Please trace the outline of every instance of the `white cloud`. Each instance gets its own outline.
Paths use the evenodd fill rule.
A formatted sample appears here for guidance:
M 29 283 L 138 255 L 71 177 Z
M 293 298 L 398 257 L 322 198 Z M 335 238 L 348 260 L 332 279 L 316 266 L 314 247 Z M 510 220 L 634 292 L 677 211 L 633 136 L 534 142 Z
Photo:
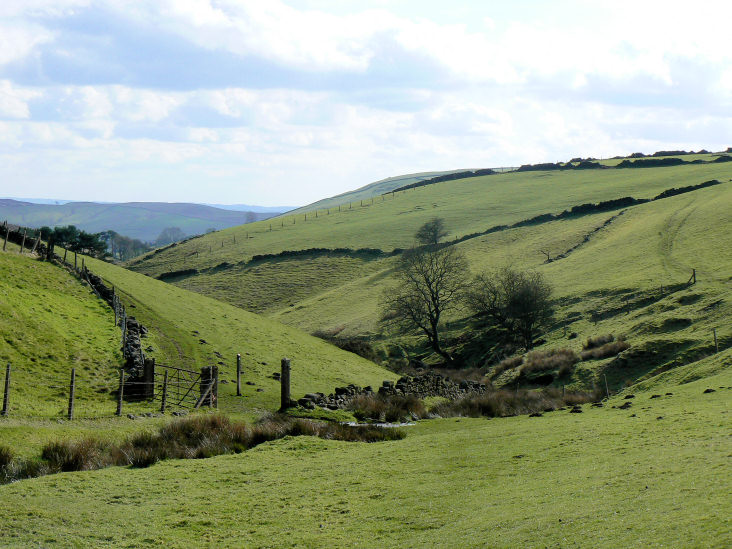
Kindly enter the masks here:
M 13 85 L 9 80 L 0 80 L 0 117 L 16 118 L 21 119 L 30 117 L 30 113 L 28 105 L 28 101 L 41 95 L 41 91 L 20 88 Z

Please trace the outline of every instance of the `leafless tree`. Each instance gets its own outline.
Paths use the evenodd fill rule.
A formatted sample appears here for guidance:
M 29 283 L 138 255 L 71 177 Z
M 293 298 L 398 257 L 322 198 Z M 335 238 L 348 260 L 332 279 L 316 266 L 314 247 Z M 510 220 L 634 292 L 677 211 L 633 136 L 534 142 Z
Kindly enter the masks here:
M 487 317 L 495 324 L 503 328 L 525 346 L 527 350 L 532 348 L 537 332 L 548 324 L 553 314 L 551 299 L 552 289 L 542 274 L 534 271 L 520 271 L 507 266 L 491 272 L 485 272 L 475 277 L 467 294 L 467 305 L 474 313 Z
M 392 321 L 405 333 L 416 329 L 422 332 L 427 338 L 432 349 L 450 363 L 454 359 L 442 346 L 440 341 L 439 324 L 443 314 L 459 306 L 467 283 L 467 261 L 463 253 L 453 245 L 441 248 L 432 247 L 411 249 L 403 254 L 397 267 L 395 274 L 398 285 L 386 292 L 383 309 L 383 319 Z

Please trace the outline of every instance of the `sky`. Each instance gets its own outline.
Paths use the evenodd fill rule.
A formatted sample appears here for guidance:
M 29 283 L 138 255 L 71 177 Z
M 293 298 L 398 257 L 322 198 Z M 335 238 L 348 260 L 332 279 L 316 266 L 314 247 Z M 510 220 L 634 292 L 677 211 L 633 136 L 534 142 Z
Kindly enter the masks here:
M 732 145 L 732 2 L 581 1 L 285 0 L 1 0 L 0 5 L 0 195 L 78 200 L 187 202 L 299 206 L 399 174 L 465 168 L 485 168 L 673 149 L 723 150 Z

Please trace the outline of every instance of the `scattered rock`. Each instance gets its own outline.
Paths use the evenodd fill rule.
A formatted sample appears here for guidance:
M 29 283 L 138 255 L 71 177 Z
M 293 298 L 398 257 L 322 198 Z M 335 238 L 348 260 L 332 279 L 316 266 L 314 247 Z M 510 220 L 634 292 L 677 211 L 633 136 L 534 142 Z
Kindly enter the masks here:
M 592 407 L 602 407 L 604 406 L 602 402 L 594 402 L 593 404 L 592 402 Z
M 673 396 L 673 393 L 672 392 L 668 392 L 664 394 L 667 396 Z
M 631 399 L 635 398 L 635 395 L 631 394 L 624 396 L 624 399 Z
M 245 384 L 250 386 L 254 386 L 255 384 L 254 382 L 250 381 L 246 381 Z
M 622 409 L 627 409 L 631 407 L 631 403 L 630 402 L 626 402 L 617 408 Z
M 578 406 L 576 406 L 571 409 L 570 409 L 569 413 L 581 413 L 584 411 Z
M 228 384 L 229 382 L 228 380 L 224 379 L 220 380 L 220 383 L 223 384 Z
M 261 388 L 257 388 L 256 391 L 257 392 L 262 392 L 265 390 Z
M 664 418 L 663 416 L 659 416 L 655 419 L 660 420 L 664 419 Z
M 710 388 L 707 389 L 702 392 L 705 394 L 716 392 L 715 391 L 715 390 Z
M 529 417 L 543 417 L 543 414 L 540 412 L 537 412 L 530 414 Z
M 207 344 L 207 341 L 206 340 L 201 338 L 200 340 L 199 338 L 199 343 L 202 344 Z
M 636 414 L 632 414 L 628 417 L 637 417 L 637 415 Z
M 127 413 L 127 418 L 133 420 L 138 419 L 136 418 L 138 417 L 131 413 L 129 413 L 128 415 Z
M 659 394 L 654 394 L 650 396 L 650 399 L 660 398 L 662 396 Z

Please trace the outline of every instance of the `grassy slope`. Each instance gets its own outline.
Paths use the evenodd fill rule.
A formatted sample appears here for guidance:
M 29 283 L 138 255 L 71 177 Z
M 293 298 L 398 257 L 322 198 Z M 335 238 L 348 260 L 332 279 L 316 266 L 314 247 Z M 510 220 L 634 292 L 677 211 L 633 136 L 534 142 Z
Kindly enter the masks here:
M 294 398 L 311 391 L 331 392 L 335 386 L 351 383 L 362 385 L 379 385 L 383 379 L 393 379 L 394 375 L 373 363 L 341 350 L 296 329 L 214 300 L 103 262 L 87 259 L 87 266 L 114 285 L 124 296 L 122 300 L 137 306 L 129 311 L 150 328 L 157 339 L 156 352 L 152 353 L 160 363 L 197 369 L 205 365 L 220 363 L 221 379 L 235 379 L 237 353 L 241 353 L 245 381 L 253 381 L 256 386 L 244 386 L 244 398 L 236 398 L 234 384 L 220 385 L 220 408 L 228 412 L 237 412 L 258 407 L 272 409 L 279 404 L 279 383 L 268 376 L 279 370 L 281 357 L 292 358 L 292 389 Z
M 581 415 L 561 411 L 534 418 L 431 420 L 413 427 L 404 441 L 366 445 L 294 437 L 266 444 L 243 454 L 203 460 L 167 462 L 142 470 L 111 469 L 88 473 L 68 473 L 0 487 L 0 529 L 4 546 L 97 546 L 136 547 L 163 544 L 171 548 L 195 545 L 278 547 L 386 546 L 455 547 L 621 547 L 727 547 L 732 544 L 729 464 L 729 399 L 732 376 L 721 364 L 732 360 L 729 351 L 704 365 L 712 377 L 679 386 L 668 385 L 669 379 L 636 394 L 631 410 L 585 408 Z M 650 399 L 655 392 L 674 394 Z M 608 404 L 617 405 L 624 401 L 617 397 Z M 717 392 L 701 394 L 712 385 Z
M 585 236 L 619 213 L 607 212 L 481 236 L 458 245 L 467 253 L 473 272 L 507 263 L 543 271 L 554 285 L 560 301 L 557 326 L 547 336 L 549 346 L 569 346 L 579 350 L 585 337 L 602 333 L 626 334 L 640 353 L 626 370 L 605 369 L 610 361 L 595 361 L 581 365 L 577 378 L 591 384 L 605 371 L 613 386 L 704 355 L 711 350 L 711 330 L 716 327 L 722 349 L 732 344 L 732 328 L 723 320 L 732 314 L 731 273 L 732 183 L 630 208 L 583 244 Z M 251 234 L 238 259 L 246 259 L 250 254 L 289 248 L 346 245 L 339 239 L 357 225 L 364 232 L 353 235 L 352 246 L 378 246 L 385 249 L 406 243 L 418 224 L 431 215 L 444 215 L 450 227 L 461 226 L 460 234 L 585 202 L 627 196 L 650 197 L 665 189 L 699 183 L 712 178 L 729 181 L 732 167 L 723 164 L 593 172 L 508 174 L 461 182 L 449 182 L 409 191 L 390 201 L 344 213 L 336 231 L 327 231 L 340 218 L 334 213 L 289 228 L 291 240 L 283 240 L 285 230 Z M 300 259 L 275 259 L 253 265 L 205 272 L 175 283 L 248 308 L 264 311 L 275 318 L 312 332 L 318 329 L 387 336 L 378 322 L 382 292 L 388 287 L 392 259 L 373 260 L 328 257 Z M 147 270 L 164 270 L 180 261 L 181 250 L 172 248 L 139 265 Z M 202 253 L 197 264 L 191 257 L 187 266 L 206 264 L 226 256 L 233 245 L 212 250 L 215 260 Z M 578 244 L 582 245 L 566 258 L 545 265 L 542 249 L 555 256 Z M 475 213 L 487 206 L 487 195 L 500 197 L 493 205 L 495 216 L 486 219 Z M 692 267 L 697 269 L 699 283 L 691 289 L 668 288 L 688 280 Z M 394 207 L 406 208 L 397 225 L 391 226 Z M 441 195 L 442 199 L 434 211 L 418 209 Z M 569 343 L 564 336 L 566 330 L 580 335 Z M 262 242 L 267 242 L 275 248 L 267 251 Z M 552 192 L 539 192 L 550 184 Z
M 386 178 L 369 184 L 354 190 L 321 200 L 291 211 L 293 214 L 313 211 L 317 209 L 324 209 L 344 204 L 348 205 L 351 202 L 358 202 L 372 198 L 406 185 L 432 178 L 437 176 L 465 170 L 449 170 L 451 171 L 431 172 L 424 172 L 404 175 Z
M 11 383 L 11 414 L 15 416 L 65 414 L 70 370 L 75 367 L 77 372 L 77 404 L 79 413 L 95 415 L 114 406 L 109 391 L 115 387 L 122 358 L 119 349 L 119 330 L 114 327 L 114 315 L 107 307 L 76 279 L 64 270 L 26 255 L 20 257 L 18 247 L 8 243 L 8 251 L 0 254 L 0 360 L 3 380 L 7 361 L 12 364 Z
M 93 433 L 110 437 L 135 430 L 151 428 L 161 420 L 153 419 L 141 423 L 113 417 L 117 402 L 111 392 L 118 386 L 118 370 L 122 361 L 119 345 L 120 331 L 113 326 L 113 313 L 90 290 L 61 268 L 17 254 L 18 247 L 8 243 L 8 253 L 0 253 L 0 356 L 3 368 L 0 378 L 4 380 L 4 364 L 12 362 L 10 416 L 0 419 L 0 443 L 11 445 L 21 455 L 35 454 L 44 443 L 53 438 L 75 438 Z M 205 365 L 219 363 L 222 380 L 235 380 L 236 352 L 241 353 L 245 380 L 255 385 L 242 384 L 244 397 L 235 397 L 235 383 L 224 383 L 219 386 L 220 411 L 248 418 L 279 406 L 279 383 L 269 376 L 279 369 L 280 357 L 292 358 L 292 391 L 295 399 L 310 391 L 332 392 L 334 387 L 350 383 L 378 385 L 385 379 L 395 379 L 395 375 L 374 364 L 279 323 L 87 257 L 87 266 L 113 283 L 131 315 L 135 316 L 151 329 L 142 347 L 152 346 L 159 363 L 198 369 Z M 72 423 L 58 421 L 67 411 L 69 374 L 72 367 L 77 368 L 76 421 Z M 128 403 L 124 405 L 125 414 L 155 411 L 160 403 Z
M 319 247 L 379 248 L 386 251 L 411 246 L 416 228 L 434 216 L 443 217 L 453 237 L 484 230 L 495 225 L 512 223 L 543 213 L 557 213 L 574 205 L 629 196 L 649 198 L 668 188 L 692 185 L 711 179 L 729 180 L 732 175 L 732 167 L 729 163 L 661 168 L 629 169 L 571 172 L 538 172 L 510 173 L 446 182 L 401 192 L 387 198 L 340 211 L 320 212 L 317 219 L 310 213 L 306 222 L 303 214 L 282 216 L 279 220 L 258 222 L 228 229 L 201 237 L 172 248 L 130 262 L 132 269 L 154 276 L 166 272 L 189 268 L 211 268 L 223 262 L 237 263 L 259 254 Z

